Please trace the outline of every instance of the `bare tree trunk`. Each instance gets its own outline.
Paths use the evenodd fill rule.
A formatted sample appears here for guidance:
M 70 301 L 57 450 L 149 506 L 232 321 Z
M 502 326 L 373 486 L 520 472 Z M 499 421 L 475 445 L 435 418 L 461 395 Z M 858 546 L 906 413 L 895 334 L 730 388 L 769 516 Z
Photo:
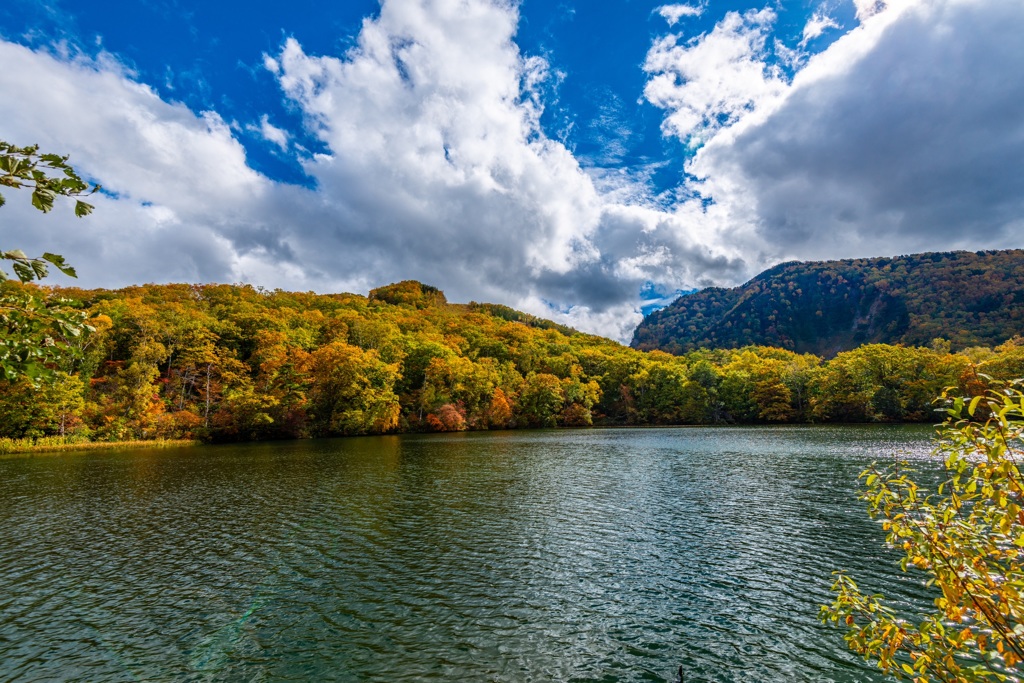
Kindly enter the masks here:
M 183 410 L 183 406 L 185 397 L 188 379 L 187 375 L 183 372 L 181 376 L 181 390 L 179 398 L 179 410 Z
M 208 364 L 206 375 L 206 385 L 205 398 L 206 402 L 205 409 L 205 425 L 207 429 L 209 426 L 209 417 L 211 401 L 210 394 L 210 373 L 211 375 L 212 364 Z

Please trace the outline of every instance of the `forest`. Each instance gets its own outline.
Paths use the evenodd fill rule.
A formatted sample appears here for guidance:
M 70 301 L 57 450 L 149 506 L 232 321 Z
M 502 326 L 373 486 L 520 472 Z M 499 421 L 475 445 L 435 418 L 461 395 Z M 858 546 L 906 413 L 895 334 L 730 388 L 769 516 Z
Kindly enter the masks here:
M 947 385 L 976 396 L 992 381 L 1024 376 L 1024 339 L 1015 336 L 998 345 L 957 348 L 941 338 L 922 346 L 867 344 L 829 359 L 769 346 L 697 350 L 675 356 L 661 351 L 642 352 L 498 305 L 448 303 L 440 290 L 410 280 L 370 291 L 369 295 L 297 293 L 234 285 L 144 285 L 112 291 L 45 287 L 4 282 L 5 292 L 86 317 L 91 333 L 74 336 L 59 326 L 39 331 L 41 345 L 52 349 L 45 373 L 0 383 L 0 437 L 19 439 L 53 436 L 92 441 L 195 439 L 214 441 L 281 439 L 388 433 L 605 425 L 938 421 L 933 401 Z
M 779 264 L 735 289 L 710 288 L 682 297 L 663 310 L 652 313 L 637 327 L 632 344 L 635 348 L 681 353 L 704 347 L 738 348 L 750 345 L 767 345 L 829 357 L 865 344 L 880 343 L 922 346 L 937 338 L 948 339 L 956 348 L 997 345 L 1019 333 L 1024 325 L 1024 250 L 938 252 L 888 258 L 871 258 L 816 262 L 794 262 Z

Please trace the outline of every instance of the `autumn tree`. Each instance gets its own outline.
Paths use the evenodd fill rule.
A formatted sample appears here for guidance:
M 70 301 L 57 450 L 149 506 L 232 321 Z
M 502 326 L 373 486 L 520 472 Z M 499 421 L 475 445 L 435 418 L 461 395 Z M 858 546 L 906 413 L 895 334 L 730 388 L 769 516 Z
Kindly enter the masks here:
M 517 408 L 520 416 L 526 424 L 536 427 L 554 427 L 557 423 L 557 417 L 563 406 L 565 399 L 563 385 L 557 377 L 548 373 L 536 373 L 532 372 L 527 375 L 519 397 Z
M 463 431 L 467 429 L 467 424 L 463 410 L 450 403 L 447 403 L 440 406 L 435 413 L 428 414 L 426 421 L 432 430 L 443 432 Z
M 66 288 L 60 291 L 90 315 L 97 332 L 85 337 L 53 336 L 56 343 L 77 349 L 74 359 L 65 353 L 47 367 L 74 377 L 83 389 L 84 408 L 68 413 L 73 429 L 105 439 L 194 436 L 219 440 L 243 440 L 404 431 L 630 424 L 656 424 L 873 419 L 925 420 L 935 388 L 956 383 L 969 396 L 983 393 L 992 380 L 1021 367 L 1019 343 L 1012 341 L 983 353 L 870 345 L 828 361 L 778 348 L 705 349 L 677 357 L 658 351 L 645 353 L 492 304 L 447 304 L 441 295 L 407 283 L 385 297 L 370 298 L 352 294 L 322 295 L 228 285 L 140 285 L 113 291 Z M 29 416 L 14 392 L 0 392 L 0 411 L 13 417 Z M 37 287 L 11 281 L 8 289 Z
M 1020 666 L 1024 661 L 1024 478 L 1020 469 L 1024 461 L 1024 395 L 1017 387 L 974 397 L 968 403 L 962 398 L 954 398 L 936 450 L 944 457 L 946 479 L 934 492 L 924 488 L 906 462 L 888 468 L 873 465 L 862 473 L 870 515 L 882 519 L 889 546 L 904 553 L 900 568 L 920 575 L 939 592 L 934 609 L 911 621 L 881 596 L 863 593 L 851 576 L 839 572 L 833 587 L 837 598 L 821 612 L 822 620 L 844 627 L 848 647 L 898 679 L 908 678 L 916 682 L 1021 681 Z
M 159 396 L 159 390 L 155 383 L 160 376 L 159 364 L 167 357 L 166 349 L 159 342 L 147 341 L 134 348 L 130 361 L 118 371 L 115 377 L 115 389 L 112 398 L 119 409 L 111 435 L 120 438 L 126 430 L 133 438 L 140 439 L 151 438 L 155 435 L 157 423 L 160 415 L 165 412 L 165 407 Z
M 308 376 L 312 431 L 316 435 L 378 433 L 388 432 L 397 427 L 400 409 L 394 388 L 399 372 L 398 366 L 381 360 L 376 350 L 366 350 L 341 342 L 333 342 L 310 353 L 303 369 Z
M 488 424 L 492 427 L 501 429 L 509 427 L 512 420 L 512 409 L 509 399 L 501 388 L 497 388 L 494 392 L 488 410 Z
M 82 414 L 84 407 L 83 388 L 81 379 L 59 371 L 52 376 L 51 380 L 35 385 L 27 378 L 22 378 L 17 381 L 0 383 L 0 436 L 12 438 L 32 438 L 48 436 L 66 436 L 82 427 Z

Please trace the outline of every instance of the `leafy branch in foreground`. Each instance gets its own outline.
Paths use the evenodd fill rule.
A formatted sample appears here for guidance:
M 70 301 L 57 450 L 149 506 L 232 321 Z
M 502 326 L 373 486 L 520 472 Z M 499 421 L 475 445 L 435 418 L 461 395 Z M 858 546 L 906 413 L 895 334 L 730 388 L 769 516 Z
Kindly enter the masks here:
M 1024 479 L 1020 476 L 1024 442 L 1024 397 L 1018 384 L 969 399 L 947 397 L 949 417 L 941 430 L 936 453 L 943 455 L 947 478 L 934 493 L 927 492 L 911 476 L 914 472 L 903 463 L 885 469 L 874 464 L 861 474 L 867 488 L 861 497 L 868 502 L 870 516 L 881 519 L 889 547 L 904 551 L 901 569 L 925 573 L 927 585 L 939 588 L 934 611 L 923 615 L 918 625 L 903 618 L 878 595 L 865 595 L 846 573 L 836 572 L 834 603 L 821 609 L 821 620 L 846 627 L 845 639 L 850 648 L 900 680 L 907 678 L 919 683 L 932 682 L 1021 681 L 1024 658 L 1024 500 Z
M 52 379 L 56 367 L 63 361 L 75 361 L 82 355 L 77 345 L 68 342 L 72 339 L 82 337 L 94 331 L 93 327 L 86 322 L 87 316 L 85 312 L 67 306 L 70 302 L 65 298 L 49 296 L 26 292 L 16 292 L 0 296 L 0 373 L 10 382 L 24 376 L 34 383 L 41 379 Z
M 82 312 L 65 308 L 66 300 L 40 292 L 8 289 L 0 295 L 0 372 L 11 382 L 25 375 L 35 384 L 41 378 L 53 379 L 57 361 L 69 354 L 74 357 L 74 347 L 63 341 L 93 331 Z M 39 153 L 38 146 L 20 147 L 0 140 L 0 187 L 31 190 L 31 204 L 41 212 L 48 213 L 59 196 L 75 199 L 74 213 L 78 218 L 88 215 L 95 208 L 80 198 L 100 189 L 85 182 L 67 162 L 68 156 Z M 12 262 L 11 267 L 17 279 L 24 283 L 47 277 L 51 265 L 70 277 L 77 277 L 76 272 L 61 255 L 46 252 L 40 257 L 29 257 L 20 249 L 0 250 L 0 259 Z M 5 271 L 0 268 L 0 284 L 9 279 Z M 5 197 L 0 193 L 0 207 L 5 204 Z
M 78 217 L 88 216 L 95 207 L 79 198 L 94 193 L 100 187 L 88 185 L 68 163 L 68 157 L 54 154 L 40 154 L 38 146 L 19 147 L 0 140 L 0 187 L 31 190 L 31 204 L 40 211 L 47 214 L 53 208 L 56 198 L 61 196 L 75 199 L 74 213 Z M 48 273 L 48 266 L 52 265 L 71 277 L 76 277 L 74 269 L 66 263 L 62 256 L 46 252 L 40 257 L 32 259 L 19 250 L 0 251 L 0 258 L 14 262 L 12 268 L 19 279 L 23 282 L 44 278 Z M 7 274 L 0 268 L 0 280 L 7 279 Z M 0 207 L 6 203 L 4 196 L 0 193 Z

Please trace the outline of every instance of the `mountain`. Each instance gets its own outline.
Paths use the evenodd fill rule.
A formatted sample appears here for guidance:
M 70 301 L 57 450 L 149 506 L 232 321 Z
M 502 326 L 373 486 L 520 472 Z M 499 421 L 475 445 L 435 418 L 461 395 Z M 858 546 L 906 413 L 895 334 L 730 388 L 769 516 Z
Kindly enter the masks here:
M 892 258 L 872 258 L 817 262 L 786 262 L 765 271 L 743 285 L 733 288 L 709 288 L 681 297 L 665 308 L 646 317 L 635 331 L 631 346 L 643 350 L 659 349 L 677 354 L 700 348 L 736 348 L 751 344 L 772 346 L 829 357 L 867 343 L 926 345 L 936 338 L 948 339 L 954 348 L 997 344 L 1024 331 L 1024 250 L 926 253 Z

